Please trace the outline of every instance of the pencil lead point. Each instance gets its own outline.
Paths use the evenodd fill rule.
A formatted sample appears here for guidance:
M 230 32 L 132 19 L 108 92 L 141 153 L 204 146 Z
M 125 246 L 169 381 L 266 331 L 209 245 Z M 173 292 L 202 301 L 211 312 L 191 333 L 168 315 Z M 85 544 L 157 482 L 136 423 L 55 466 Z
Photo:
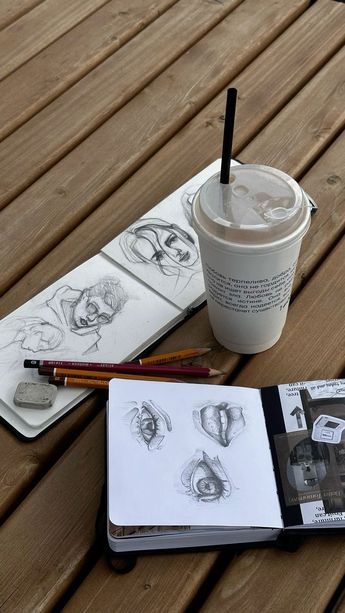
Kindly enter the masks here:
M 224 375 L 225 373 L 219 370 L 214 369 L 210 369 L 209 374 L 209 376 L 211 376 Z

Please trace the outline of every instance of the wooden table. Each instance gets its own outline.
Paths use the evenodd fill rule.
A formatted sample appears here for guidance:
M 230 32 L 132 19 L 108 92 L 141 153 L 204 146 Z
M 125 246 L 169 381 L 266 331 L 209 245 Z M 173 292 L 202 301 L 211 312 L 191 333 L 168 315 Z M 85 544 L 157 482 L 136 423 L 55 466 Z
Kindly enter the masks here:
M 230 85 L 239 88 L 234 154 L 243 161 L 271 164 L 294 176 L 320 205 L 304 241 L 294 285 L 293 298 L 283 336 L 274 349 L 250 358 L 233 354 L 215 344 L 204 308 L 155 348 L 157 353 L 191 344 L 214 347 L 206 362 L 228 374 L 215 382 L 257 386 L 300 380 L 344 376 L 345 215 L 344 210 L 345 153 L 342 132 L 345 122 L 345 5 L 334 0 L 131 0 L 1 0 L 0 5 L 0 204 L 1 318 L 98 251 L 102 246 L 177 187 L 220 156 L 226 88 Z M 59 610 L 74 611 L 260 611 L 345 611 L 342 595 L 345 563 L 345 537 L 310 537 L 293 553 L 270 549 L 250 549 L 235 556 L 233 552 L 190 553 L 142 557 L 129 575 L 114 574 L 94 545 L 94 525 L 104 477 L 104 401 L 96 392 L 48 432 L 30 443 L 22 442 L 0 425 L 0 509 L 3 522 L 0 539 L 0 607 L 2 612 Z

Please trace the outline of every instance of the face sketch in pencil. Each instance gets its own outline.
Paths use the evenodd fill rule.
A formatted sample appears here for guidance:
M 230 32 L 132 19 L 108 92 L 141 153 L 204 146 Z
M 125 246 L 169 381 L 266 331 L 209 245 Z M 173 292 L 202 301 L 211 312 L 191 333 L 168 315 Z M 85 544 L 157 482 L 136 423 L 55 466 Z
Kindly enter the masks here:
M 223 499 L 227 498 L 231 495 L 232 487 L 229 479 L 218 457 L 210 458 L 206 452 L 202 451 L 197 451 L 184 467 L 181 474 L 181 480 L 184 493 L 198 502 L 204 502 L 208 503 L 215 502 L 219 502 Z
M 228 447 L 235 437 L 239 435 L 245 428 L 245 421 L 242 407 L 236 404 L 227 402 L 223 402 L 216 404 L 211 401 L 199 408 L 193 409 L 193 418 L 194 424 L 198 431 L 215 441 L 224 447 Z
M 125 418 L 129 423 L 131 435 L 139 444 L 145 447 L 149 451 L 156 451 L 162 448 L 166 441 L 167 433 L 172 431 L 172 427 L 171 420 L 168 414 L 152 400 L 136 402 L 134 408 L 126 414 Z
M 21 349 L 30 351 L 34 353 L 43 352 L 54 349 L 59 346 L 62 341 L 64 336 L 62 331 L 56 326 L 38 317 L 29 317 L 24 319 L 18 318 L 12 320 L 5 326 L 1 332 L 0 350 L 8 348 L 12 344 L 18 345 Z
M 174 284 L 174 291 L 183 291 L 194 275 L 201 272 L 199 252 L 196 242 L 192 235 L 175 223 L 170 223 L 158 218 L 153 219 L 140 219 L 129 227 L 120 237 L 120 246 L 124 255 L 129 262 L 143 264 L 157 270 L 166 277 L 172 277 Z
M 118 279 L 114 277 L 107 277 L 102 279 L 94 285 L 81 289 L 76 289 L 66 285 L 59 287 L 52 296 L 40 305 L 32 307 L 32 312 L 38 317 L 24 316 L 8 319 L 1 330 L 1 340 L 0 349 L 6 350 L 15 345 L 28 355 L 28 352 L 36 353 L 53 352 L 59 349 L 76 351 L 82 355 L 98 351 L 98 343 L 102 337 L 101 327 L 112 322 L 116 314 L 120 312 L 126 302 L 127 297 Z

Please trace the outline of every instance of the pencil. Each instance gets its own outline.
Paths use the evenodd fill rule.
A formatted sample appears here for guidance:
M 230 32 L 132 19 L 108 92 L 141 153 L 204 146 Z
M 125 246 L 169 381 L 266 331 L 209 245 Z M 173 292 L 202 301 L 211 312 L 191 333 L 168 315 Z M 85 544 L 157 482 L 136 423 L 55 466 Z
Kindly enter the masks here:
M 204 355 L 212 350 L 211 348 L 190 348 L 164 354 L 159 354 L 146 357 L 129 363 L 134 364 L 138 364 L 143 365 L 152 364 L 162 365 L 171 362 Z M 84 368 L 87 363 L 94 370 L 103 370 L 109 366 L 115 366 L 118 364 L 106 363 L 95 363 L 71 361 L 47 360 L 38 360 L 24 359 L 24 368 L 37 368 L 41 366 L 61 367 L 65 366 L 71 368 Z
M 45 376 L 61 377 L 86 378 L 90 379 L 105 380 L 107 381 L 113 378 L 119 378 L 160 381 L 181 381 L 170 377 L 143 375 L 139 375 L 127 373 L 119 373 L 103 371 L 80 370 L 64 368 L 40 367 L 38 369 L 38 374 Z
M 72 387 L 90 388 L 99 389 L 108 389 L 109 384 L 109 380 L 102 379 L 77 377 L 61 376 L 51 376 L 47 379 L 49 383 L 59 386 Z M 168 381 L 173 382 L 180 383 L 181 381 L 173 379 L 155 378 L 151 377 L 152 378 L 147 377 L 119 375 L 119 376 L 114 375 L 110 378 L 138 380 L 155 381 Z
M 210 348 L 191 348 L 187 349 L 183 349 L 178 351 L 171 352 L 164 354 L 159 354 L 146 357 L 138 360 L 141 365 L 148 364 L 165 364 L 171 362 L 185 359 L 189 358 L 198 357 L 207 353 L 212 350 Z
M 125 363 L 117 364 L 111 363 L 69 362 L 44 360 L 40 361 L 37 359 L 35 367 L 39 368 L 48 367 L 56 369 L 51 375 L 65 375 L 74 373 L 66 373 L 66 369 L 75 371 L 80 370 L 86 371 L 122 373 L 137 375 L 178 376 L 210 377 L 222 374 L 221 371 L 204 367 L 196 366 L 182 366 L 160 365 L 149 365 L 147 364 L 141 365 L 137 363 Z M 34 361 L 30 360 L 31 368 Z

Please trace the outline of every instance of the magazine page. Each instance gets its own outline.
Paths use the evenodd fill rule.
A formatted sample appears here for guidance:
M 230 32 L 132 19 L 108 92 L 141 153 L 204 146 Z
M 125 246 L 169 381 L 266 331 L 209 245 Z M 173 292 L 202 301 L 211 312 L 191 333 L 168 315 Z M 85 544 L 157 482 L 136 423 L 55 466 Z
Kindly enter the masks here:
M 327 523 L 345 522 L 345 379 L 292 383 L 262 390 L 263 400 L 271 443 L 273 459 L 279 471 L 278 482 L 283 517 L 285 526 L 309 525 L 313 527 Z M 281 409 L 281 415 L 276 409 L 278 404 Z
M 185 383 L 113 380 L 110 384 L 108 414 L 108 510 L 110 523 L 122 526 L 233 526 L 282 527 L 280 511 L 259 390 L 255 389 Z

